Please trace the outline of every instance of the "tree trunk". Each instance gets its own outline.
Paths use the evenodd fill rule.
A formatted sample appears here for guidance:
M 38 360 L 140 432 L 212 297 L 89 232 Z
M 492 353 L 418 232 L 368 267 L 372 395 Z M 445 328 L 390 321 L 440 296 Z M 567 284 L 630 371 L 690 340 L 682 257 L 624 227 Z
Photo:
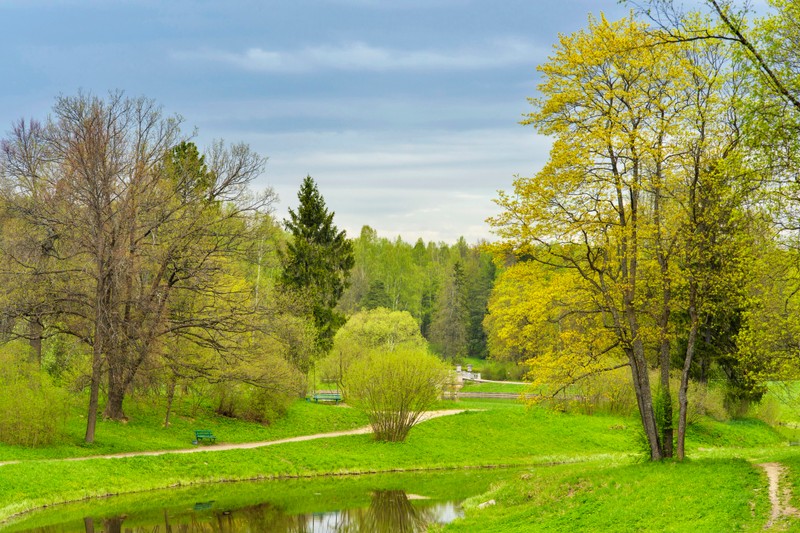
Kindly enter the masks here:
M 644 351 L 641 341 L 637 339 L 633 341 L 633 347 L 629 351 L 629 357 L 634 386 L 641 419 L 650 450 L 650 460 L 659 461 L 664 457 L 654 412 L 647 365 L 643 355 Z
M 29 320 L 29 344 L 32 349 L 31 358 L 31 362 L 38 363 L 41 367 L 42 355 L 42 339 L 43 327 L 38 318 L 32 317 Z
M 177 379 L 175 375 L 173 374 L 168 384 L 166 412 L 165 416 L 164 427 L 168 429 L 170 422 L 170 418 L 176 386 Z
M 670 342 L 664 331 L 661 342 L 660 355 L 661 406 L 663 410 L 662 414 L 662 439 L 663 453 L 665 458 L 671 458 L 674 452 L 673 447 L 674 434 L 673 421 L 673 408 L 671 391 L 670 386 Z
M 85 436 L 85 442 L 90 444 L 94 442 L 97 415 L 99 404 L 99 389 L 101 377 L 102 365 L 102 354 L 96 340 L 93 352 L 92 373 L 90 387 L 90 397 L 87 415 L 87 426 Z
M 689 373 L 695 349 L 698 328 L 697 295 L 697 286 L 696 281 L 690 280 L 689 303 L 690 327 L 687 343 L 687 348 L 681 378 L 679 393 L 679 415 L 677 449 L 677 456 L 678 460 L 683 461 L 685 457 L 685 437 L 687 422 L 688 400 L 688 391 Z
M 104 413 L 104 417 L 114 420 L 127 420 L 123 410 L 123 406 L 125 387 L 124 377 L 122 374 L 122 369 L 117 368 L 117 364 L 111 364 L 110 361 L 108 371 L 108 399 Z

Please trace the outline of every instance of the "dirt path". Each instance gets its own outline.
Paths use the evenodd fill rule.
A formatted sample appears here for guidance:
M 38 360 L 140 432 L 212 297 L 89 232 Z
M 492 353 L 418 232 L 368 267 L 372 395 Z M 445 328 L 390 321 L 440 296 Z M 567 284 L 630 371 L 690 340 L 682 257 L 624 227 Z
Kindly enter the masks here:
M 781 489 L 781 479 L 786 468 L 779 463 L 764 463 L 759 466 L 765 470 L 769 481 L 769 497 L 771 504 L 771 515 L 769 520 L 763 529 L 768 529 L 774 526 L 781 518 L 788 517 L 800 517 L 800 512 L 790 504 L 792 496 L 792 492 L 791 487 L 785 484 Z
M 60 461 L 82 461 L 94 459 L 109 459 L 130 457 L 155 456 L 170 454 L 182 454 L 220 451 L 238 449 L 251 449 L 287 443 L 354 435 L 367 434 L 372 432 L 372 428 L 369 426 L 349 430 L 300 436 L 270 441 L 224 444 L 217 444 L 181 449 L 154 451 L 128 452 L 123 453 L 54 459 Z M 423 414 L 419 422 L 423 422 L 435 418 L 462 413 L 468 409 L 454 410 L 430 411 Z M 23 461 L 7 461 L 0 462 L 0 466 L 19 463 Z

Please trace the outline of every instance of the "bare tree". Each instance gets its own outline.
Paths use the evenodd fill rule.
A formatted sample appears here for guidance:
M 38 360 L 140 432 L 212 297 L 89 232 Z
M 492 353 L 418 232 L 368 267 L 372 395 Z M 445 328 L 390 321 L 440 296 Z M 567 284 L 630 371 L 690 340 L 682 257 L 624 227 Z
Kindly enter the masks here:
M 223 353 L 236 345 L 236 335 L 251 326 L 241 315 L 254 312 L 250 306 L 239 306 L 248 291 L 224 280 L 227 262 L 247 246 L 247 214 L 268 208 L 275 196 L 270 191 L 257 197 L 249 193 L 249 184 L 261 173 L 265 160 L 241 144 L 227 149 L 220 143 L 213 145 L 206 159 L 181 133 L 179 117 L 166 117 L 152 100 L 112 93 L 105 99 L 86 94 L 58 98 L 47 124 L 19 121 L 2 145 L 0 166 L 5 217 L 19 226 L 21 234 L 14 246 L 5 246 L 3 268 L 5 274 L 36 274 L 40 306 L 55 318 L 50 327 L 85 341 L 92 349 L 92 368 L 86 442 L 94 441 L 100 382 L 105 374 L 109 383 L 105 416 L 122 420 L 124 394 L 161 337 L 180 336 Z M 46 266 L 32 249 L 42 248 L 48 260 Z

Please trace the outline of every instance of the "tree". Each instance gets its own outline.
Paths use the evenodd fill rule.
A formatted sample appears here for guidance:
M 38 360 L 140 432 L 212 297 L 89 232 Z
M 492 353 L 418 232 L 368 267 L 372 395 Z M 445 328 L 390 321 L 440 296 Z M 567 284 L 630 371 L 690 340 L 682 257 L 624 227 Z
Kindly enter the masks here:
M 391 352 L 397 349 L 416 350 L 427 350 L 427 343 L 420 333 L 418 324 L 407 311 L 392 311 L 383 307 L 359 312 L 351 316 L 334 337 L 332 350 L 319 366 L 324 380 L 335 381 L 343 387 L 343 380 L 351 364 L 368 353 L 375 350 Z
M 379 308 L 386 308 L 388 309 L 392 307 L 392 303 L 389 296 L 386 291 L 385 285 L 381 280 L 370 282 L 369 289 L 362 299 L 361 304 L 362 308 L 367 310 Z
M 620 349 L 629 365 L 642 423 L 654 461 L 672 454 L 672 402 L 669 383 L 675 308 L 685 306 L 691 316 L 679 398 L 680 409 L 678 453 L 681 457 L 685 425 L 686 389 L 699 320 L 708 310 L 707 303 L 716 285 L 710 282 L 712 259 L 729 252 L 738 230 L 728 223 L 742 214 L 744 183 L 738 141 L 737 86 L 725 50 L 698 43 L 695 48 L 666 48 L 633 17 L 621 21 L 591 20 L 587 31 L 562 37 L 554 55 L 543 67 L 542 99 L 531 100 L 537 110 L 524 122 L 555 138 L 548 163 L 534 179 L 517 178 L 514 197 L 502 193 L 498 202 L 506 212 L 490 220 L 505 241 L 494 248 L 500 260 L 512 256 L 574 273 L 571 279 L 590 297 L 580 300 L 591 305 L 571 310 L 581 315 L 601 317 L 594 324 L 614 333 L 611 337 L 597 336 L 607 345 L 594 347 L 593 352 L 605 354 Z M 660 419 L 655 416 L 648 367 L 656 361 L 661 367 L 659 396 L 667 411 Z M 578 331 L 592 331 L 585 322 Z
M 345 231 L 340 231 L 333 223 L 334 213 L 327 210 L 324 200 L 312 178 L 307 175 L 298 193 L 299 204 L 297 210 L 289 210 L 290 218 L 283 222 L 292 235 L 292 240 L 287 244 L 283 259 L 283 272 L 281 280 L 284 285 L 308 298 L 314 323 L 318 331 L 317 343 L 321 354 L 330 350 L 333 337 L 338 329 L 344 322 L 344 317 L 334 310 L 348 283 L 350 271 L 354 264 L 352 243 L 347 239 Z
M 434 314 L 430 328 L 430 338 L 432 343 L 442 355 L 446 359 L 452 360 L 467 355 L 468 343 L 468 329 L 470 317 L 467 298 L 467 290 L 464 270 L 460 261 L 456 261 L 452 267 L 452 271 L 443 284 L 437 303 L 438 306 Z
M 38 260 L 35 280 L 46 280 L 39 302 L 50 318 L 49 327 L 87 342 L 93 351 L 86 442 L 94 441 L 101 378 L 107 377 L 106 417 L 124 419 L 124 395 L 142 368 L 168 337 L 180 337 L 218 353 L 239 354 L 240 335 L 252 329 L 250 291 L 225 274 L 230 261 L 247 245 L 247 215 L 268 207 L 275 196 L 269 190 L 260 196 L 249 193 L 248 185 L 261 171 L 265 160 L 241 144 L 228 149 L 216 142 L 205 157 L 181 136 L 179 119 L 164 116 L 153 100 L 128 98 L 114 92 L 106 99 L 84 94 L 58 98 L 47 124 L 19 121 L 2 144 L 2 197 L 6 217 L 26 229 L 23 238 L 4 247 L 4 274 L 14 276 L 31 272 L 31 260 Z M 44 269 L 38 257 L 23 252 L 40 247 L 49 258 Z
M 347 401 L 367 412 L 376 440 L 395 442 L 403 441 L 412 427 L 420 420 L 424 412 L 432 407 L 438 399 L 448 374 L 447 368 L 440 360 L 423 349 L 400 348 L 389 352 L 376 350 L 353 362 L 348 369 L 345 378 L 345 394 Z

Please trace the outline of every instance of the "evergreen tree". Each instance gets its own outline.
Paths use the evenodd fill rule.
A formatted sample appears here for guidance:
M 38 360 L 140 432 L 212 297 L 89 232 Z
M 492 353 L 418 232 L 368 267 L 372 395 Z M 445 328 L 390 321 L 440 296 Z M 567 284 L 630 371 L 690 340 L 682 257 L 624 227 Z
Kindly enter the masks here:
M 307 175 L 298 193 L 299 204 L 296 212 L 289 208 L 290 220 L 284 220 L 285 227 L 293 235 L 283 255 L 283 270 L 281 281 L 285 287 L 303 294 L 309 304 L 312 317 L 317 330 L 317 346 L 322 353 L 330 349 L 335 332 L 344 322 L 344 317 L 334 309 L 348 283 L 350 271 L 354 264 L 353 248 L 344 230 L 340 231 L 333 223 L 334 213 L 327 210 L 324 200 L 312 178 Z
M 371 283 L 367 292 L 361 302 L 362 309 L 367 310 L 381 308 L 392 309 L 392 302 L 386 290 L 385 284 L 382 281 L 378 280 Z
M 434 314 L 432 323 L 430 328 L 431 342 L 445 359 L 454 359 L 467 355 L 467 329 L 469 321 L 469 312 L 466 295 L 466 281 L 463 267 L 460 261 L 456 261 L 453 265 L 451 274 L 446 281 L 443 287 L 438 302 L 438 308 Z

